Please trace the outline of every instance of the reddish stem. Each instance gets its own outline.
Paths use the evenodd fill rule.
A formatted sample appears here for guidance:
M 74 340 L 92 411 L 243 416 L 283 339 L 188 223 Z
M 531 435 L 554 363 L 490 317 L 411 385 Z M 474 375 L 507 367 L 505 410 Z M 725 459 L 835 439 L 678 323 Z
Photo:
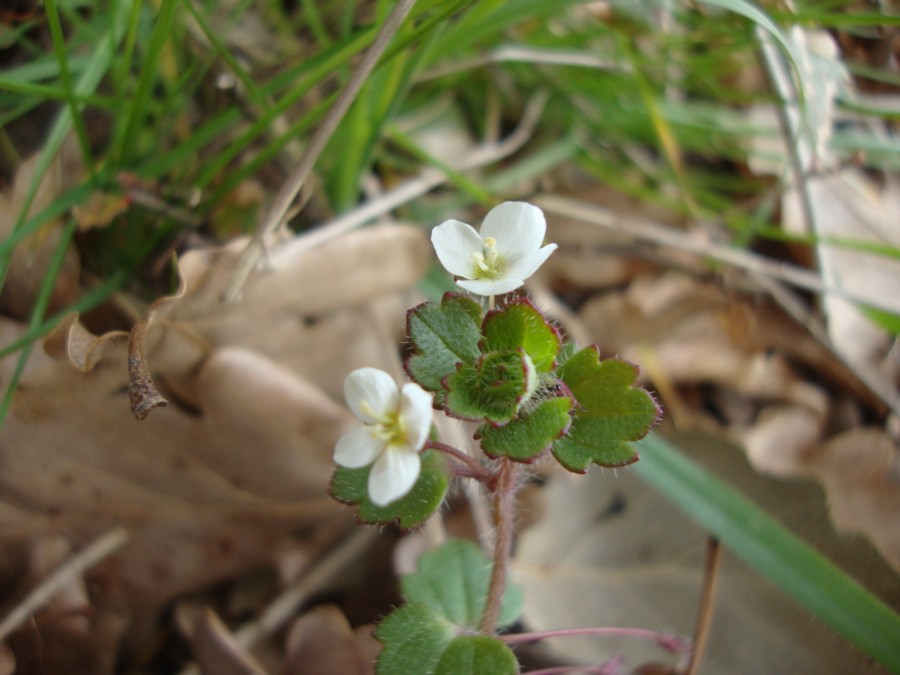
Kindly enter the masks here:
M 693 649 L 689 639 L 668 633 L 639 628 L 603 627 L 589 627 L 583 628 L 560 629 L 525 633 L 503 635 L 498 638 L 507 644 L 515 644 L 523 642 L 529 642 L 556 637 L 561 637 L 587 635 L 630 637 L 652 641 L 665 650 L 678 654 L 689 654 Z
M 479 629 L 486 634 L 495 634 L 506 587 L 514 533 L 514 515 L 516 484 L 518 465 L 506 457 L 499 459 L 500 465 L 495 498 L 495 517 L 497 533 L 493 564 L 487 600 Z
M 487 483 L 491 477 L 491 472 L 483 465 L 475 459 L 466 453 L 452 446 L 436 441 L 428 441 L 424 447 L 434 449 L 444 453 L 452 457 L 462 463 L 467 467 L 467 471 L 461 473 L 458 475 L 465 475 L 476 479 L 483 483 Z

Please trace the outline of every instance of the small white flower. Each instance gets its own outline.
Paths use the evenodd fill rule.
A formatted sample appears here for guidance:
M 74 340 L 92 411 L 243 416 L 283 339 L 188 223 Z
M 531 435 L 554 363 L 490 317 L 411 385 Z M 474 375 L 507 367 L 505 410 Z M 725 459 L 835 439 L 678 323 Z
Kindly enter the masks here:
M 546 222 L 541 209 L 524 202 L 505 202 L 492 209 L 485 217 L 480 234 L 468 224 L 455 220 L 448 220 L 433 229 L 431 239 L 439 260 L 447 270 L 458 278 L 458 285 L 475 294 L 486 296 L 503 294 L 519 288 L 543 263 L 556 248 L 556 243 L 541 247 L 546 231 Z
M 383 371 L 368 367 L 355 370 L 349 374 L 344 383 L 345 398 L 353 413 L 363 421 L 363 425 L 352 430 L 340 438 L 336 445 L 333 457 L 336 463 L 347 468 L 359 468 L 374 463 L 368 479 L 368 493 L 372 502 L 379 506 L 385 506 L 405 496 L 417 481 L 421 468 L 420 451 L 428 439 L 433 420 L 432 395 L 414 383 L 407 383 L 400 390 L 390 375 Z

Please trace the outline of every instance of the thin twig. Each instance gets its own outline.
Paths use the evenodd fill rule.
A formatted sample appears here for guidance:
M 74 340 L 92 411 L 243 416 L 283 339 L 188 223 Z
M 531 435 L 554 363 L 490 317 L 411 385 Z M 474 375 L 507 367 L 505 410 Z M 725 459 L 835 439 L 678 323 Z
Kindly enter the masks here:
M 417 177 L 406 181 L 377 199 L 364 204 L 333 221 L 281 245 L 269 255 L 269 261 L 274 269 L 288 265 L 301 253 L 307 251 L 358 227 L 424 194 L 449 180 L 445 172 L 437 168 L 428 168 Z M 482 145 L 466 155 L 466 160 L 451 169 L 456 172 L 464 172 L 499 161 L 519 150 L 531 138 L 548 97 L 546 92 L 540 91 L 529 100 L 518 127 L 501 142 Z
M 296 168 L 287 179 L 243 254 L 223 295 L 224 301 L 234 301 L 240 294 L 241 289 L 263 253 L 265 239 L 283 224 L 285 216 L 323 150 L 377 64 L 392 38 L 415 4 L 416 0 L 399 0 L 382 26 L 374 41 L 353 73 L 314 135 Z
M 31 591 L 6 617 L 0 624 L 0 643 L 4 639 L 44 605 L 69 582 L 76 578 L 121 547 L 131 535 L 123 528 L 117 527 L 98 538 L 79 553 L 73 556 L 62 564 L 38 586 Z
M 694 640 L 694 646 L 689 663 L 683 675 L 695 675 L 708 640 L 713 613 L 715 596 L 718 580 L 718 571 L 721 558 L 721 547 L 718 538 L 710 536 L 707 541 L 706 559 L 703 586 L 695 629 Z

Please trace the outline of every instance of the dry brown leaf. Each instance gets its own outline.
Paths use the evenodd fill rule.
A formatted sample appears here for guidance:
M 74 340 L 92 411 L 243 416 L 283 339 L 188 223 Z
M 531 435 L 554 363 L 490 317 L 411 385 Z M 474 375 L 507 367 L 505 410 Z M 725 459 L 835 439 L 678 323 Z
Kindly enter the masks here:
M 740 441 L 755 468 L 770 475 L 781 477 L 797 476 L 798 461 L 807 450 L 820 440 L 823 430 L 823 417 L 806 408 L 797 406 L 779 406 L 768 408 L 761 413 L 753 426 L 735 435 Z
M 685 515 L 627 471 L 593 471 L 586 476 L 555 475 L 545 488 L 547 517 L 522 533 L 514 566 L 514 577 L 525 589 L 524 621 L 528 630 L 599 626 L 636 627 L 691 635 L 699 600 L 705 535 Z M 711 636 L 701 672 L 755 675 L 759 673 L 822 672 L 838 675 L 885 672 L 846 644 L 755 573 L 726 554 L 722 566 Z M 665 655 L 655 644 L 624 637 L 570 637 L 544 641 L 560 661 L 599 664 L 616 655 L 625 656 L 630 667 L 649 661 L 667 662 Z M 738 476 L 749 477 L 757 490 L 772 483 L 754 479 L 736 450 L 708 445 L 708 457 Z M 789 488 L 776 494 L 761 494 L 774 509 L 793 509 L 810 503 L 807 495 L 791 494 Z M 700 449 L 697 438 L 683 446 Z
M 98 191 L 91 193 L 86 201 L 80 204 L 76 204 L 72 209 L 72 214 L 78 223 L 80 230 L 98 229 L 106 227 L 118 216 L 127 211 L 129 204 L 128 198 L 124 195 Z
M 30 315 L 35 301 L 46 278 L 57 249 L 64 242 L 59 220 L 51 220 L 15 247 L 0 295 L 0 312 L 23 320 Z M 11 191 L 0 193 L 0 240 L 5 239 L 11 234 L 22 212 L 29 189 L 41 156 L 36 154 L 23 162 L 18 168 Z M 49 301 L 48 312 L 52 313 L 63 310 L 77 299 L 79 292 L 80 255 L 69 242 Z M 39 185 L 26 217 L 34 216 L 50 205 L 62 191 L 68 172 L 79 173 L 70 167 L 65 167 L 67 153 L 61 152 L 51 164 Z
M 197 624 L 193 627 L 192 644 L 194 657 L 203 675 L 264 675 L 266 670 L 244 648 L 240 646 L 222 621 L 211 610 L 206 609 L 201 615 Z
M 16 671 L 17 666 L 15 656 L 7 643 L 0 643 L 0 675 L 13 675 Z
M 880 429 L 867 428 L 851 430 L 834 438 L 805 458 L 806 469 L 820 480 L 826 492 L 832 521 L 839 532 L 862 532 L 872 541 L 887 561 L 900 573 L 900 464 L 896 443 Z
M 315 608 L 294 621 L 289 630 L 286 645 L 286 655 L 284 675 L 330 675 L 338 673 L 342 675 L 369 675 L 374 672 L 374 660 L 381 646 L 373 637 L 374 626 L 361 626 L 354 631 L 341 611 L 336 606 L 326 605 Z

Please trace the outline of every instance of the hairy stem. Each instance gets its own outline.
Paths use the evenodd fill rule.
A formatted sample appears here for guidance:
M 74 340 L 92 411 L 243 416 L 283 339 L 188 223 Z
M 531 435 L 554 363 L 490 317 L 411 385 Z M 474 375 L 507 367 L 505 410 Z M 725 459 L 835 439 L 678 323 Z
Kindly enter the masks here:
M 559 629 L 506 635 L 500 636 L 500 640 L 509 645 L 536 641 L 556 637 L 581 636 L 589 635 L 596 636 L 604 636 L 627 637 L 651 641 L 667 651 L 678 654 L 688 654 L 694 649 L 690 640 L 670 633 L 661 632 L 640 628 L 616 627 L 587 627 L 583 628 Z
M 516 481 L 519 465 L 504 456 L 500 461 L 500 467 L 497 482 L 495 502 L 495 517 L 497 533 L 493 564 L 487 600 L 479 629 L 486 634 L 495 633 L 506 588 L 513 542 Z
M 465 465 L 466 471 L 457 475 L 463 475 L 474 478 L 485 484 L 490 477 L 490 471 L 474 458 L 466 453 L 450 445 L 435 441 L 428 441 L 424 447 L 435 449 L 448 455 Z

